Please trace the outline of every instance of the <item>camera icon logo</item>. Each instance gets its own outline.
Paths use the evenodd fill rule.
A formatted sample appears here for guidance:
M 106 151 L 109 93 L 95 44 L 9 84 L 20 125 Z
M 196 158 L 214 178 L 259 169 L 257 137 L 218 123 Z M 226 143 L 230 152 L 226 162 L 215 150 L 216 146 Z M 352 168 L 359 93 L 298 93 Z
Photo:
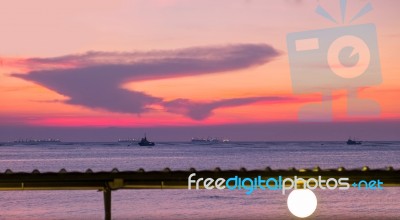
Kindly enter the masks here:
M 299 120 L 310 121 L 327 121 L 332 120 L 332 92 L 336 90 L 347 90 L 347 114 L 351 116 L 363 115 L 361 116 L 379 115 L 380 111 L 380 107 L 378 103 L 373 100 L 361 99 L 357 97 L 358 89 L 378 85 L 382 82 L 382 78 L 377 37 L 376 28 L 374 24 L 363 24 L 361 25 L 352 25 L 327 29 L 315 30 L 287 34 L 287 43 L 292 84 L 293 90 L 295 94 L 310 94 L 317 93 L 322 95 L 322 99 L 321 103 L 313 103 L 304 105 L 299 111 Z

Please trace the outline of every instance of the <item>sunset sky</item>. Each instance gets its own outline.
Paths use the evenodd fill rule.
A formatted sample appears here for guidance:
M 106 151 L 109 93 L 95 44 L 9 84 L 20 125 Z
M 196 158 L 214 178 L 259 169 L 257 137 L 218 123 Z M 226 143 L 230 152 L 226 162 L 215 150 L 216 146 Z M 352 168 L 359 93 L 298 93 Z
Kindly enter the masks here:
M 1 1 L 0 14 L 1 35 L 0 48 L 0 141 L 7 141 L 19 138 L 44 138 L 49 136 L 66 140 L 111 140 L 131 135 L 135 137 L 142 135 L 145 131 L 152 132 L 154 138 L 162 140 L 184 140 L 192 136 L 226 136 L 231 139 L 284 140 L 309 140 L 315 135 L 325 140 L 344 139 L 350 135 L 381 140 L 399 138 L 400 110 L 400 80 L 398 54 L 400 50 L 400 0 L 356 0 L 348 1 L 344 25 L 341 21 L 340 0 L 291 0 L 273 1 L 251 0 L 185 1 L 174 0 L 134 1 L 18 1 Z M 329 122 L 307 122 L 299 120 L 299 110 L 304 104 L 322 102 L 321 93 L 298 94 L 293 91 L 286 38 L 289 33 L 348 26 L 350 19 L 368 3 L 373 6 L 373 10 L 353 21 L 351 25 L 375 23 L 377 33 L 382 82 L 360 88 L 359 96 L 375 100 L 381 106 L 380 114 L 372 117 L 347 115 L 346 92 L 343 88 L 333 92 L 333 119 Z M 337 23 L 328 20 L 315 12 L 318 5 L 330 13 Z M 184 137 L 177 134 L 185 130 Z

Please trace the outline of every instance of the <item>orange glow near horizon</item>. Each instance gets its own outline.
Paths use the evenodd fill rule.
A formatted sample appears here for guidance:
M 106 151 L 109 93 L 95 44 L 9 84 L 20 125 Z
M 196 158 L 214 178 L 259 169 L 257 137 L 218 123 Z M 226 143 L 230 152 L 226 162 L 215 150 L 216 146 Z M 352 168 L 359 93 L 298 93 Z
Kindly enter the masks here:
M 94 109 L 62 103 L 69 98 L 34 83 L 11 77 L 6 74 L 8 68 L 3 68 L 0 100 L 1 104 L 0 115 L 11 118 L 21 116 L 21 121 L 15 122 L 29 125 L 44 126 L 57 126 L 64 127 L 85 126 L 102 127 L 113 126 L 128 127 L 157 125 L 158 126 L 210 125 L 237 123 L 251 123 L 285 121 L 297 121 L 297 108 L 308 101 L 301 100 L 277 103 L 256 103 L 249 105 L 223 108 L 214 110 L 210 118 L 198 121 L 160 109 L 141 114 L 127 114 L 113 113 L 100 109 Z M 274 70 L 268 70 L 269 67 L 274 68 L 274 62 L 260 67 L 238 71 L 233 74 L 227 73 L 154 80 L 124 83 L 121 87 L 128 90 L 144 92 L 152 96 L 161 97 L 166 101 L 183 98 L 193 100 L 201 103 L 215 100 L 253 96 L 277 96 L 297 98 L 301 99 L 304 96 L 292 94 L 289 82 L 283 80 L 280 86 L 271 87 L 267 90 L 263 86 L 270 83 L 262 73 L 279 71 L 279 66 Z M 400 106 L 394 101 L 400 94 L 400 90 L 391 88 L 387 85 L 383 84 L 376 87 L 364 89 L 360 93 L 360 97 L 367 97 L 379 101 L 382 109 L 381 119 L 386 120 L 390 119 L 395 120 L 399 119 Z M 347 117 L 345 91 L 333 93 L 341 96 L 333 101 L 334 119 L 340 121 L 355 120 Z M 320 99 L 318 93 L 307 97 L 310 102 L 316 102 Z M 224 80 L 229 77 L 229 84 Z M 241 83 L 248 79 L 245 85 Z M 386 71 L 384 76 L 390 75 Z M 358 120 L 364 120 L 361 116 Z

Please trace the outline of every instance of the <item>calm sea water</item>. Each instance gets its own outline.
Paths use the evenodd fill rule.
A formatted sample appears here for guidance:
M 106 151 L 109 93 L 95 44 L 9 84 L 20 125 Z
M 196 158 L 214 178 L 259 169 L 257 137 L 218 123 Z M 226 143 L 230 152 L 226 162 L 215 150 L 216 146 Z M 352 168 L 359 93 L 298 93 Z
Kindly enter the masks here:
M 0 173 L 9 168 L 15 171 L 31 171 L 38 168 L 41 172 L 50 171 L 57 171 L 64 168 L 70 171 L 84 171 L 89 168 L 95 171 L 117 169 L 121 170 L 136 170 L 140 168 L 147 170 L 160 170 L 166 167 L 183 170 L 193 167 L 198 170 L 219 168 L 224 169 L 238 169 L 242 167 L 249 169 L 260 169 L 268 166 L 273 169 L 294 167 L 299 168 L 310 168 L 317 166 L 324 168 L 335 168 L 341 166 L 348 168 L 360 168 L 365 165 L 371 168 L 383 168 L 388 165 L 400 170 L 400 142 L 372 142 L 357 146 L 348 146 L 340 142 L 280 142 L 256 143 L 245 142 L 214 145 L 196 145 L 189 143 L 160 143 L 151 148 L 112 143 L 79 143 L 36 145 L 18 145 L 6 144 L 0 147 Z M 276 191 L 255 191 L 250 197 L 242 191 L 211 191 L 201 190 L 197 191 L 179 190 L 120 190 L 113 193 L 113 207 L 112 214 L 114 219 L 294 219 L 287 209 L 286 202 L 287 197 Z M 0 193 L 0 219 L 103 219 L 103 194 L 95 191 L 7 191 Z M 400 187 L 387 187 L 380 191 L 351 190 L 343 191 L 315 191 L 318 199 L 318 208 L 311 218 L 316 219 L 400 219 Z

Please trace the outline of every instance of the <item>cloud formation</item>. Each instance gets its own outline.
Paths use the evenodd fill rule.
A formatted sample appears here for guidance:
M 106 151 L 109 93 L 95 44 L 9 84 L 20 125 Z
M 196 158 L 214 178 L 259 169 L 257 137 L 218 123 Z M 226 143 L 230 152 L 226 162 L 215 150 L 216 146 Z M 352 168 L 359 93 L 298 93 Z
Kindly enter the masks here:
M 182 114 L 196 120 L 202 120 L 212 115 L 213 110 L 218 108 L 222 108 L 238 106 L 245 105 L 258 102 L 267 102 L 271 103 L 275 102 L 290 101 L 294 98 L 286 97 L 272 96 L 270 97 L 258 97 L 240 98 L 226 99 L 205 103 L 193 102 L 187 99 L 178 99 L 168 102 L 164 102 L 164 106 L 169 112 Z
M 197 47 L 175 50 L 140 52 L 89 52 L 82 54 L 48 58 L 33 58 L 26 60 L 26 64 L 31 71 L 26 74 L 13 74 L 13 76 L 37 83 L 69 98 L 65 103 L 91 108 L 123 113 L 142 113 L 150 110 L 149 106 L 155 104 L 164 106 L 167 111 L 182 114 L 197 120 L 201 120 L 209 116 L 214 108 L 241 105 L 268 99 L 277 99 L 277 97 L 253 97 L 238 99 L 222 100 L 203 104 L 181 99 L 165 102 L 162 97 L 155 97 L 139 91 L 129 91 L 120 87 L 126 82 L 135 81 L 207 74 L 237 70 L 265 64 L 281 54 L 278 51 L 266 44 L 240 44 L 214 47 Z

